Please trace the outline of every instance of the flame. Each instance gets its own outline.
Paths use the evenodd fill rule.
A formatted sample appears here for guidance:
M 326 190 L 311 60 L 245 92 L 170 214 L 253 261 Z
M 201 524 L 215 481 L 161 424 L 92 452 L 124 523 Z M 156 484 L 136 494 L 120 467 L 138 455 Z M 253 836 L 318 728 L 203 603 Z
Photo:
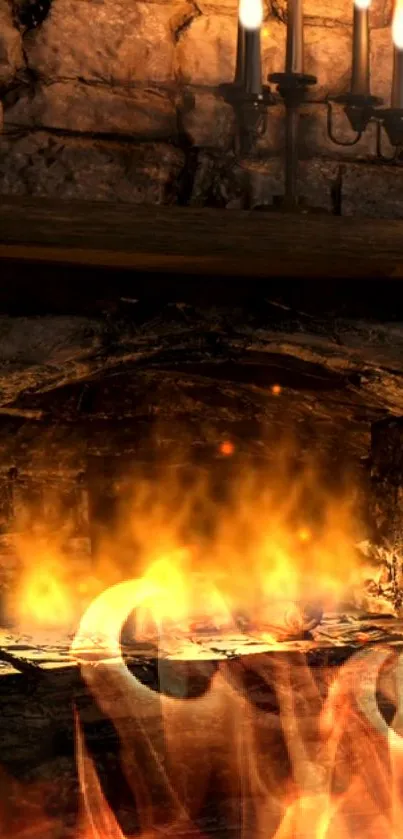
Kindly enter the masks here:
M 239 19 L 242 26 L 249 30 L 257 29 L 261 26 L 263 19 L 263 7 L 262 0 L 240 0 L 239 9 Z
M 62 539 L 53 539 L 41 529 L 18 538 L 23 570 L 19 588 L 24 610 L 33 609 L 39 620 L 47 620 L 53 587 L 38 609 L 31 593 L 38 590 L 39 568 L 30 571 L 28 557 L 58 577 L 59 591 L 68 605 L 66 619 L 79 612 L 79 624 L 69 651 L 94 702 L 91 720 L 110 720 L 119 742 L 116 759 L 132 801 L 139 839 L 160 839 L 161 835 L 197 839 L 204 838 L 206 806 L 223 834 L 246 839 L 399 839 L 403 815 L 403 654 L 394 647 L 365 648 L 340 667 L 312 667 L 302 652 L 257 653 L 230 658 L 205 656 L 197 631 L 241 633 L 235 619 L 241 608 L 258 635 L 274 635 L 301 595 L 312 590 L 321 601 L 334 602 L 345 594 L 347 578 L 354 577 L 355 559 L 351 548 L 355 523 L 351 497 L 328 495 L 313 468 L 286 484 L 287 470 L 280 464 L 270 481 L 241 477 L 226 500 L 209 490 L 205 480 L 191 488 L 167 477 L 155 483 L 139 478 L 123 487 L 125 502 L 115 528 L 92 568 L 94 579 L 83 594 L 85 605 L 77 600 L 82 581 L 90 578 L 88 562 L 82 577 L 64 561 Z M 86 742 L 85 703 L 74 709 L 77 771 L 80 791 L 81 814 L 73 831 L 73 839 L 126 839 L 126 833 L 107 797 L 105 772 L 101 775 Z M 55 839 L 63 834 L 59 817 L 49 816 L 43 804 L 48 798 L 48 790 L 20 790 L 19 807 L 11 808 L 13 782 L 0 778 L 3 794 L 0 803 L 0 836 L 6 839 Z M 153 685 L 146 682 L 141 666 L 129 663 L 127 646 L 121 638 L 132 619 L 136 642 L 151 638 L 155 644 L 156 670 Z M 393 711 L 388 724 L 377 704 L 381 695 Z M 110 779 L 119 793 L 119 779 Z
M 361 10 L 366 10 L 370 8 L 372 0 L 354 0 L 354 3 L 357 8 Z
M 403 661 L 390 648 L 366 650 L 354 656 L 328 681 L 326 699 L 303 655 L 280 655 L 269 661 L 260 655 L 220 664 L 209 680 L 209 687 L 203 696 L 190 700 L 159 696 L 139 681 L 116 652 L 119 629 L 131 605 L 150 595 L 142 579 L 106 591 L 87 611 L 71 649 L 81 663 L 83 676 L 105 715 L 110 716 L 120 736 L 125 776 L 132 790 L 142 827 L 140 837 L 157 837 L 159 829 L 172 835 L 194 835 L 194 823 L 212 777 L 229 824 L 236 822 L 244 839 L 356 839 L 396 839 L 401 835 L 403 766 L 403 739 L 398 732 L 402 717 Z M 83 752 L 82 734 L 78 732 L 79 773 L 84 791 L 87 820 L 95 826 L 94 837 L 122 837 L 111 824 L 107 809 L 109 832 L 102 830 L 105 807 L 91 762 Z M 380 670 L 393 657 L 397 711 L 390 727 L 378 711 L 376 701 Z M 274 686 L 279 704 L 277 722 L 250 700 L 247 674 L 260 678 L 263 693 Z M 82 637 L 96 638 L 110 616 L 115 628 L 105 646 L 103 658 L 82 659 Z M 150 734 L 158 717 L 165 735 L 162 748 Z M 163 668 L 160 662 L 160 683 L 164 689 Z M 135 756 L 142 753 L 141 765 Z
M 392 34 L 393 42 L 395 46 L 398 50 L 403 50 L 403 0 L 397 0 L 395 7 L 392 25 Z
M 97 556 L 66 557 L 64 545 L 65 535 L 60 528 L 55 536 L 39 525 L 16 538 L 15 547 L 20 563 L 20 581 L 9 599 L 8 609 L 19 629 L 52 628 L 71 632 L 87 605 L 107 587 L 137 575 L 150 587 L 149 602 L 153 598 L 153 614 L 145 603 L 137 615 L 137 630 L 144 638 L 173 628 L 186 635 L 201 626 L 222 630 L 236 630 L 238 614 L 266 637 L 278 634 L 295 603 L 306 600 L 307 592 L 313 592 L 324 608 L 333 609 L 348 596 L 349 589 L 360 581 L 360 568 L 354 546 L 358 534 L 354 511 L 354 493 L 335 496 L 325 490 L 314 467 L 307 468 L 299 478 L 288 474 L 288 466 L 279 451 L 279 459 L 270 476 L 254 476 L 241 465 L 238 477 L 234 476 L 225 496 L 217 497 L 215 489 L 203 478 L 183 487 L 167 468 L 156 483 L 137 476 L 122 483 L 122 506 L 116 523 L 106 535 Z M 233 444 L 226 440 L 220 450 L 228 457 L 233 450 Z

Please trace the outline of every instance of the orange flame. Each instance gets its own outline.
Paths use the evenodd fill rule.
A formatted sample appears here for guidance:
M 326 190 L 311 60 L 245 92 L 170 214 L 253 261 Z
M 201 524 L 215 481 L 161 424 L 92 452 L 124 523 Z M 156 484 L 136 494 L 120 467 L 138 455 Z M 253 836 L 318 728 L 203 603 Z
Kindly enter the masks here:
M 313 470 L 288 484 L 279 469 L 269 484 L 243 478 L 225 503 L 201 484 L 190 491 L 169 481 L 157 484 L 138 480 L 134 494 L 125 493 L 127 504 L 93 568 L 83 559 L 83 579 L 66 564 L 60 540 L 52 540 L 41 531 L 20 538 L 22 611 L 32 609 L 32 586 L 37 584 L 39 562 L 62 583 L 68 618 L 82 611 L 70 656 L 76 662 L 101 714 L 112 722 L 119 739 L 119 760 L 139 824 L 139 839 L 157 839 L 163 835 L 202 839 L 201 815 L 206 799 L 227 829 L 244 839 L 395 839 L 401 836 L 403 775 L 402 706 L 403 660 L 392 648 L 366 648 L 340 668 L 311 668 L 302 652 L 259 653 L 227 660 L 217 651 L 217 659 L 194 639 L 196 627 L 204 624 L 224 634 L 238 632 L 235 617 L 241 607 L 262 637 L 275 636 L 287 611 L 308 588 L 324 601 L 336 603 L 357 571 L 352 547 L 355 521 L 350 499 L 331 497 L 323 491 Z M 87 747 L 78 709 L 76 713 L 76 753 L 83 814 L 72 839 L 125 839 L 124 833 L 106 797 Z M 133 619 L 135 640 L 152 638 L 157 650 L 158 685 L 150 687 L 141 679 L 141 670 L 129 665 L 122 643 L 122 629 Z M 17 830 L 16 821 L 0 814 L 0 835 L 10 839 L 57 839 L 61 827 L 37 809 L 31 834 Z M 396 712 L 389 725 L 378 709 L 377 696 L 381 691 Z M 80 585 L 92 572 L 84 603 L 77 598 Z M 50 610 L 47 600 L 36 613 Z M 28 557 L 38 558 L 31 571 Z
M 234 662 L 220 663 L 203 696 L 190 700 L 159 696 L 140 682 L 123 661 L 118 642 L 119 630 L 130 607 L 150 595 L 149 587 L 141 580 L 128 582 L 107 591 L 93 603 L 83 619 L 71 652 L 81 663 L 83 675 L 104 713 L 113 720 L 122 744 L 122 760 L 142 821 L 142 837 L 156 837 L 158 824 L 171 835 L 189 832 L 213 777 L 229 820 L 238 819 L 242 838 L 255 839 L 371 839 L 397 839 L 402 821 L 403 740 L 397 730 L 401 724 L 401 701 L 403 661 L 388 648 L 370 649 L 355 655 L 329 683 L 325 700 L 304 656 L 251 656 Z M 377 708 L 376 695 L 379 672 L 393 657 L 397 694 L 397 714 L 389 727 Z M 277 720 L 258 709 L 246 688 L 248 674 L 260 679 L 263 693 L 270 690 L 270 678 L 276 691 L 279 708 Z M 110 617 L 114 626 L 103 647 L 101 659 L 97 651 L 88 659 L 88 639 L 100 638 L 100 631 Z M 167 752 L 164 758 L 150 734 L 157 717 L 161 719 Z M 86 798 L 87 815 L 92 824 L 100 811 L 99 788 Z M 80 772 L 84 789 L 94 787 L 93 768 L 82 758 Z M 279 742 L 285 750 L 286 775 L 279 759 Z M 153 790 L 163 789 L 163 802 L 153 803 Z M 160 684 L 164 691 L 164 666 L 160 661 Z M 142 766 L 135 758 L 141 744 Z M 96 836 L 110 836 L 97 828 Z
M 279 453 L 279 462 L 269 479 L 253 476 L 241 466 L 239 475 L 219 498 L 203 477 L 190 488 L 174 481 L 169 471 L 156 483 L 139 477 L 122 484 L 122 506 L 116 523 L 104 539 L 98 556 L 66 556 L 61 529 L 55 535 L 38 526 L 18 536 L 14 545 L 20 561 L 20 580 L 9 601 L 8 608 L 20 629 L 48 629 L 72 631 L 87 604 L 105 588 L 140 573 L 150 586 L 169 584 L 165 594 L 155 599 L 152 620 L 143 605 L 137 621 L 146 637 L 162 624 L 180 627 L 183 633 L 206 621 L 218 629 L 235 627 L 235 615 L 242 613 L 251 622 L 270 634 L 281 622 L 284 611 L 311 591 L 324 608 L 333 609 L 359 580 L 360 571 L 354 546 L 358 534 L 352 494 L 335 497 L 324 490 L 315 471 L 307 468 L 299 478 L 289 477 L 287 464 Z M 228 456 L 233 450 L 233 444 L 225 440 L 220 450 Z

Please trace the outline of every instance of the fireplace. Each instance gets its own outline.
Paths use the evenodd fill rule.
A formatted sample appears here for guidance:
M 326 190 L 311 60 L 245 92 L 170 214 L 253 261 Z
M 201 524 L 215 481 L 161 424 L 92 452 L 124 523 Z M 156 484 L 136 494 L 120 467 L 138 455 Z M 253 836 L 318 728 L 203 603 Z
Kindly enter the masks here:
M 0 1 L 0 839 L 372 839 L 399 837 L 402 823 L 401 659 L 403 648 L 403 389 L 402 272 L 403 6 L 401 0 L 286 0 L 20 0 Z
M 343 839 L 393 836 L 400 826 L 400 658 L 403 641 L 401 563 L 402 419 L 400 294 L 398 283 L 351 284 L 272 284 L 230 284 L 183 288 L 163 299 L 151 274 L 142 291 L 119 293 L 115 274 L 108 294 L 96 292 L 93 303 L 67 300 L 64 312 L 38 310 L 2 317 L 2 386 L 6 394 L 1 410 L 1 632 L 0 653 L 1 835 L 75 839 L 175 836 Z

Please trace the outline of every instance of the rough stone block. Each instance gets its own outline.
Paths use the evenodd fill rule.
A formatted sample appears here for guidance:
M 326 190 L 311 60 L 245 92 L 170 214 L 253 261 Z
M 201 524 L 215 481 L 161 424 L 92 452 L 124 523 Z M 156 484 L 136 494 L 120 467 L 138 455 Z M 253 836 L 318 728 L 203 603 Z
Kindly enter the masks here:
M 239 4 L 238 0 L 197 0 L 196 6 L 202 14 L 210 14 L 227 15 L 238 18 L 238 14 Z M 263 15 L 265 20 L 272 15 L 272 11 L 271 0 L 262 0 L 263 10 Z
M 180 79 L 186 83 L 197 85 L 216 86 L 223 82 L 230 82 L 234 78 L 237 27 L 236 18 L 223 15 L 202 15 L 194 20 L 182 35 L 179 40 L 176 50 L 177 72 Z
M 284 107 L 281 103 L 269 108 L 267 112 L 265 131 L 256 143 L 256 151 L 260 154 L 264 154 L 273 155 L 282 153 L 284 146 Z
M 352 24 L 353 16 L 353 5 L 352 0 L 336 0 L 330 3 L 326 0 L 305 0 L 304 7 L 304 12 L 305 18 L 311 23 L 316 20 L 318 26 L 328 23 L 329 21 L 344 24 Z M 370 24 L 371 28 L 389 25 L 391 19 L 393 7 L 393 0 L 372 0 L 370 11 Z M 273 13 L 284 19 L 286 18 L 287 0 L 271 0 L 271 5 Z
M 271 205 L 275 196 L 283 195 L 284 189 L 284 173 L 282 160 L 278 157 L 264 160 L 254 159 L 238 161 L 233 158 L 212 156 L 206 153 L 200 156 L 191 204 L 195 205 L 212 204 L 216 206 L 238 209 L 244 205 L 245 195 L 251 207 Z M 333 208 L 333 200 L 332 193 L 339 176 L 339 165 L 336 161 L 313 160 L 301 162 L 299 168 L 298 188 L 299 194 L 304 196 L 308 205 L 331 212 Z
M 300 114 L 299 137 L 299 152 L 300 158 L 326 157 L 338 160 L 363 160 L 374 159 L 376 154 L 376 128 L 374 123 L 370 123 L 359 142 L 349 146 L 340 146 L 333 142 L 328 135 L 327 128 L 327 109 L 324 103 L 303 104 Z M 256 151 L 261 154 L 275 155 L 282 154 L 284 147 L 284 107 L 280 104 L 268 109 L 266 130 L 256 143 Z M 334 105 L 332 118 L 333 134 L 339 141 L 346 142 L 353 140 L 355 135 L 341 106 Z M 383 135 L 383 153 L 389 157 L 394 151 L 388 141 L 386 135 Z
M 261 39 L 262 51 L 262 63 L 263 81 L 267 84 L 267 76 L 274 72 L 280 72 L 284 71 L 285 59 L 286 33 L 286 27 L 276 19 L 271 19 L 264 22 L 262 29 Z
M 20 33 L 14 24 L 13 20 L 11 3 L 6 0 L 0 0 L 0 85 L 7 85 L 12 79 L 18 69 L 22 67 L 24 63 L 22 47 L 22 39 Z
M 350 85 L 352 46 L 350 28 L 335 25 L 330 27 L 305 26 L 305 71 L 317 77 L 318 83 L 310 90 L 309 99 L 322 100 L 329 94 L 333 96 L 348 90 Z
M 207 148 L 228 149 L 234 136 L 235 120 L 233 108 L 221 97 L 212 92 L 206 91 L 195 91 L 192 95 L 194 105 L 183 112 L 183 127 L 189 139 L 193 145 Z
M 181 35 L 176 50 L 177 72 L 180 79 L 189 84 L 215 87 L 221 83 L 232 81 L 234 77 L 236 53 L 237 21 L 236 15 L 230 16 L 222 14 L 210 14 L 197 17 Z M 262 59 L 262 78 L 265 83 L 269 73 L 283 70 L 284 65 L 286 32 L 284 25 L 275 19 L 269 19 L 263 24 L 261 41 Z
M 393 66 L 393 49 L 391 31 L 390 26 L 373 31 L 371 37 L 371 88 L 373 95 L 379 96 L 384 100 L 385 106 L 389 105 L 391 89 Z
M 392 166 L 381 166 L 374 164 L 349 164 L 343 167 L 342 182 L 342 214 L 348 216 L 358 216 L 378 218 L 403 218 L 403 169 Z
M 352 13 L 350 0 L 335 0 L 331 3 L 326 0 L 305 0 L 304 5 L 304 13 L 305 19 L 316 19 L 324 21 L 331 21 L 344 22 L 350 18 Z M 281 19 L 285 20 L 287 13 L 287 0 L 271 0 L 272 8 L 274 14 L 278 15 Z
M 13 142 L 6 138 L 0 139 L 0 194 L 26 194 L 64 199 L 101 200 L 156 204 L 171 203 L 176 200 L 177 181 L 184 164 L 183 154 L 177 149 L 165 143 L 156 144 L 150 143 L 134 146 L 124 144 L 67 139 L 55 139 L 44 133 L 38 133 Z
M 174 36 L 171 21 L 177 11 L 177 5 L 140 2 L 133 0 L 100 0 L 53 0 L 49 16 L 39 28 L 27 34 L 25 38 L 25 47 L 30 66 L 41 78 L 70 80 L 78 79 L 127 84 L 134 81 L 155 82 L 173 80 Z
M 338 166 L 336 162 L 317 160 L 303 161 L 299 164 L 298 186 L 298 192 L 305 200 L 308 206 L 331 212 L 333 207 L 332 198 L 332 189 L 338 177 Z M 278 158 L 267 161 L 244 163 L 244 169 L 249 173 L 250 183 L 250 196 L 252 206 L 271 204 L 275 196 L 282 195 L 284 191 L 284 174 L 282 161 Z
M 373 122 L 368 125 L 360 140 L 352 146 L 341 146 L 333 142 L 328 135 L 327 126 L 327 109 L 325 104 L 304 105 L 301 110 L 300 129 L 300 157 L 326 156 L 339 159 L 356 160 L 374 158 L 376 154 L 376 127 Z M 342 106 L 334 105 L 332 109 L 332 130 L 334 138 L 341 142 L 349 142 L 355 139 L 356 135 L 352 129 Z M 384 151 L 388 156 L 393 152 L 385 136 L 384 141 Z
M 32 98 L 29 91 L 24 91 L 13 105 L 6 110 L 5 119 L 8 124 L 54 128 L 72 131 L 88 132 L 125 133 L 146 139 L 171 138 L 176 135 L 176 114 L 174 102 L 164 91 L 149 89 L 125 89 L 120 87 L 90 86 L 73 82 L 57 82 L 47 85 L 39 84 Z

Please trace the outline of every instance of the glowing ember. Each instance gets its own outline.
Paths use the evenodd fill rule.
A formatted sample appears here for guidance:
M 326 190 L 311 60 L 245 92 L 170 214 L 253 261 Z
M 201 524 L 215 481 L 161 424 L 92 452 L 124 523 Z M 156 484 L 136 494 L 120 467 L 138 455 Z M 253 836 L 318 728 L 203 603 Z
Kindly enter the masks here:
M 272 386 L 271 390 L 272 394 L 276 396 L 280 395 L 281 391 L 281 386 L 277 384 L 276 384 Z
M 230 456 L 234 453 L 235 449 L 234 445 L 231 441 L 227 440 L 221 443 L 219 449 L 221 454 L 225 456 Z

